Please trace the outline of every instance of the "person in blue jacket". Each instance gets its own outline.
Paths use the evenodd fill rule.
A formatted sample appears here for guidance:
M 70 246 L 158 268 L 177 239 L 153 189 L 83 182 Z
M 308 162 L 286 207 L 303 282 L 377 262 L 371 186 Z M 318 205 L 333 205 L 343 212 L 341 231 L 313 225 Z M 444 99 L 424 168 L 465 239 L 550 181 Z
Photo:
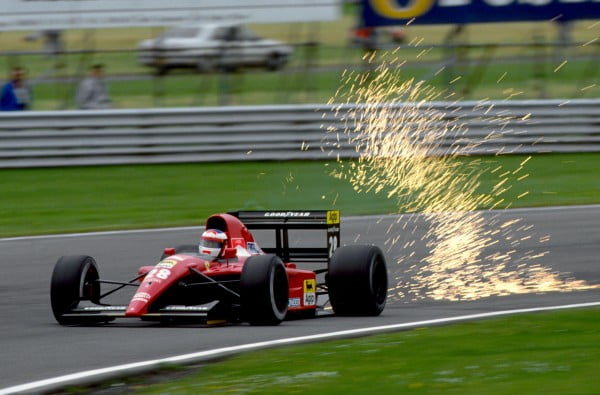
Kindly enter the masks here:
M 30 109 L 32 98 L 31 88 L 26 84 L 25 77 L 25 72 L 23 68 L 19 67 L 15 67 L 12 71 L 11 80 L 4 84 L 0 92 L 0 111 L 16 111 Z

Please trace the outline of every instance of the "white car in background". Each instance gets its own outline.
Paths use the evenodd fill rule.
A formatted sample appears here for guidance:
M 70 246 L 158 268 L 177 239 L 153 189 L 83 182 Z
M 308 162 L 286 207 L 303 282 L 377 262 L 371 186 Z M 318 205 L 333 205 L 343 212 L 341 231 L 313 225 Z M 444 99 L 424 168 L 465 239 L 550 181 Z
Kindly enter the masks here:
M 159 37 L 140 42 L 138 48 L 139 52 L 138 61 L 143 65 L 156 68 L 157 72 L 164 74 L 171 68 L 191 67 L 200 71 L 231 70 L 239 67 L 248 66 L 264 67 L 270 70 L 277 70 L 286 64 L 293 51 L 292 47 L 275 40 L 262 38 L 245 26 L 236 24 L 208 24 L 197 26 L 180 26 L 167 31 Z

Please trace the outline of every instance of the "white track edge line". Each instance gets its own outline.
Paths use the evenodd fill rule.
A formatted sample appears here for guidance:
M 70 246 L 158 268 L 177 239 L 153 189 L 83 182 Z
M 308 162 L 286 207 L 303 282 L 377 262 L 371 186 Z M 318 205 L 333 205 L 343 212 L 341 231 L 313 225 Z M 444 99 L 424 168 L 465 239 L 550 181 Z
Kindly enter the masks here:
M 197 230 L 203 229 L 204 225 L 198 225 L 194 226 L 187 226 L 159 228 L 133 229 L 124 230 L 104 231 L 86 232 L 57 234 L 0 238 L 0 243 L 5 242 L 34 240 L 41 239 L 69 238 L 98 236 L 105 236 L 140 233 L 139 234 L 174 231 Z M 600 207 L 600 204 L 593 204 L 589 205 L 548 206 L 542 207 L 528 207 L 493 210 L 476 210 L 480 212 L 498 213 L 502 212 L 507 213 L 538 211 L 551 211 L 575 209 L 594 208 Z M 381 214 L 375 214 L 360 216 L 345 216 L 341 218 L 344 220 L 358 220 L 371 218 L 396 217 L 419 215 L 422 213 L 383 213 Z
M 203 224 L 195 226 L 188 226 L 176 227 L 158 228 L 136 229 L 122 230 L 106 231 L 84 232 L 77 233 L 55 234 L 47 235 L 25 236 L 12 237 L 4 238 L 0 238 L 0 242 L 23 241 L 29 240 L 44 239 L 71 238 L 97 236 L 105 236 L 129 234 L 139 234 L 163 232 L 194 230 L 199 230 L 204 228 Z
M 144 361 L 85 371 L 37 381 L 0 389 L 0 395 L 4 395 L 37 391 L 48 391 L 70 385 L 89 383 L 129 372 L 138 372 L 147 371 L 158 368 L 163 364 L 176 363 L 195 363 L 217 359 L 243 352 L 251 351 L 278 346 L 290 345 L 311 342 L 355 337 L 379 333 L 390 332 L 423 326 L 444 324 L 461 321 L 481 319 L 515 314 L 600 306 L 600 301 L 583 303 L 542 307 L 527 308 L 481 313 L 395 324 L 347 330 L 267 341 L 252 343 L 185 354 L 164 358 Z

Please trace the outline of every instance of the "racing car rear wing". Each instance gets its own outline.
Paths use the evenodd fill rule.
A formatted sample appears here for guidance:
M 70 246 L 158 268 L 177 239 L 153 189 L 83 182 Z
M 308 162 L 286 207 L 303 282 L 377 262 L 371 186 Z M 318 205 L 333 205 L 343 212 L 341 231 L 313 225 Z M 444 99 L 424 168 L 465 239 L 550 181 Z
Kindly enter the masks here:
M 262 248 L 265 252 L 277 254 L 285 262 L 328 262 L 333 253 L 340 245 L 340 215 L 339 210 L 319 210 L 315 211 L 240 211 L 228 213 L 240 219 L 248 229 L 271 229 L 275 231 L 275 248 Z M 289 230 L 309 230 L 311 229 L 321 229 L 326 231 L 326 247 L 300 247 L 290 246 Z

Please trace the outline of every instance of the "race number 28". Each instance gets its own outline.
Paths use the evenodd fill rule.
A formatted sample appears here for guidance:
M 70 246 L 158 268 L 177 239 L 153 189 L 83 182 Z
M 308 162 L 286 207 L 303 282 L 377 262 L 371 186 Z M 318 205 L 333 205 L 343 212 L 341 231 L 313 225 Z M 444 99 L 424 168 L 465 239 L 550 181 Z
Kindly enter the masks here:
M 171 272 L 170 270 L 166 269 L 162 268 L 164 269 L 155 269 L 151 270 L 148 274 L 148 278 L 152 278 L 155 277 L 159 279 L 165 280 L 170 276 Z
M 333 234 L 328 237 L 329 251 L 329 257 L 331 258 L 333 254 L 337 247 L 338 243 L 338 239 L 337 235 Z

